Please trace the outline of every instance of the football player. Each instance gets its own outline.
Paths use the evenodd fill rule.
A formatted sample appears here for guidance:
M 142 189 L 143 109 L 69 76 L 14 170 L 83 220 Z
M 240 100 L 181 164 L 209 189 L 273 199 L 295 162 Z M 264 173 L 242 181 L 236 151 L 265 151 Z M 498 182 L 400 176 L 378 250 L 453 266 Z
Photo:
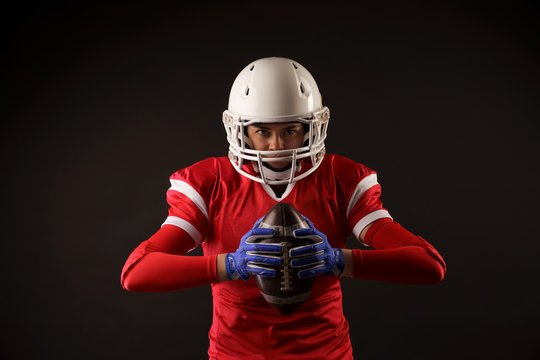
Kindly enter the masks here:
M 324 153 L 330 110 L 323 105 L 317 84 L 309 72 L 298 62 L 286 58 L 272 57 L 253 61 L 239 73 L 231 89 L 228 108 L 222 115 L 229 145 L 229 156 L 208 158 L 172 174 L 167 195 L 169 214 L 162 226 L 151 238 L 143 242 L 131 253 L 124 266 L 121 277 L 122 286 L 129 291 L 170 291 L 211 283 L 213 298 L 213 323 L 209 332 L 209 358 L 214 359 L 256 359 L 260 358 L 315 359 L 352 359 L 352 351 L 347 323 L 342 310 L 342 294 L 339 281 L 342 276 L 408 284 L 440 283 L 446 272 L 445 263 L 436 250 L 424 239 L 411 233 L 394 221 L 380 200 L 381 189 L 374 171 L 349 159 Z M 309 297 L 292 315 L 279 315 L 262 297 L 252 275 L 275 276 L 266 264 L 279 264 L 280 245 L 272 244 L 255 248 L 244 241 L 247 237 L 269 236 L 268 229 L 258 229 L 257 222 L 274 204 L 284 201 L 291 204 L 310 221 L 310 228 L 294 235 L 316 237 L 324 240 L 321 247 L 297 249 L 306 268 L 302 275 L 318 277 Z M 347 237 L 351 234 L 372 249 L 345 249 Z M 187 252 L 201 244 L 204 256 L 184 256 Z

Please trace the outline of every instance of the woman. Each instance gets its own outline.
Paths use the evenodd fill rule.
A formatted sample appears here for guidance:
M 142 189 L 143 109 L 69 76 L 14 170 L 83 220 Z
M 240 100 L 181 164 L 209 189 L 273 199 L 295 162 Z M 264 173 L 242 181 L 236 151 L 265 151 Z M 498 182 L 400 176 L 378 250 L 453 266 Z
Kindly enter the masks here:
M 323 105 L 316 82 L 305 68 L 293 60 L 273 57 L 256 60 L 240 72 L 231 89 L 228 109 L 222 114 L 229 144 L 229 156 L 206 159 L 173 174 L 167 196 L 170 207 L 168 217 L 159 231 L 135 249 L 124 266 L 121 280 L 124 288 L 133 291 L 169 291 L 212 283 L 213 303 L 213 323 L 209 333 L 210 345 L 208 353 L 211 359 L 352 359 L 347 320 L 343 316 L 340 282 L 341 276 L 411 284 L 439 283 L 447 271 L 444 261 L 434 248 L 423 239 L 410 233 L 393 220 L 379 199 L 381 190 L 375 171 L 344 157 L 325 154 L 325 141 L 330 111 Z M 290 203 L 310 221 L 310 228 L 297 235 L 321 238 L 321 246 L 301 253 L 310 269 L 305 276 L 317 276 L 310 297 L 291 315 L 281 315 L 268 305 L 257 288 L 252 274 L 272 276 L 263 265 L 253 266 L 253 262 L 271 258 L 266 251 L 261 253 L 246 246 L 245 238 L 268 235 L 258 227 L 257 221 L 277 202 Z M 351 233 L 372 250 L 346 249 L 346 239 Z M 202 244 L 204 256 L 185 256 L 186 252 Z M 280 253 L 280 247 L 265 250 Z

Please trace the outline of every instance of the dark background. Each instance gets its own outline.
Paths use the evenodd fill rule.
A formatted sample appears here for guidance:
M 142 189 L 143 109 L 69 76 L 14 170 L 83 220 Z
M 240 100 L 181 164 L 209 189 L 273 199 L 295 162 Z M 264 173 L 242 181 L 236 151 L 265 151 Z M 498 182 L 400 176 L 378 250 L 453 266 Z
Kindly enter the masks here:
M 315 76 L 331 115 L 327 151 L 347 156 L 376 170 L 383 188 L 383 201 L 395 220 L 432 243 L 445 258 L 449 270 L 444 282 L 433 286 L 411 286 L 343 279 L 344 306 L 357 359 L 531 359 L 539 355 L 538 236 L 538 120 L 540 113 L 538 6 L 531 2 L 437 2 L 200 1 L 189 4 L 158 2 L 116 2 L 103 5 L 82 1 L 74 4 L 66 2 L 19 3 L 3 8 L 2 192 L 4 330 L 2 352 L 13 358 L 79 358 L 132 359 L 171 358 L 204 359 L 211 316 L 210 286 L 169 293 L 131 293 L 121 289 L 119 278 L 122 265 L 132 249 L 158 229 L 168 213 L 165 198 L 169 174 L 202 158 L 225 155 L 227 146 L 221 118 L 234 77 L 248 63 L 260 57 L 285 56 L 300 62 Z

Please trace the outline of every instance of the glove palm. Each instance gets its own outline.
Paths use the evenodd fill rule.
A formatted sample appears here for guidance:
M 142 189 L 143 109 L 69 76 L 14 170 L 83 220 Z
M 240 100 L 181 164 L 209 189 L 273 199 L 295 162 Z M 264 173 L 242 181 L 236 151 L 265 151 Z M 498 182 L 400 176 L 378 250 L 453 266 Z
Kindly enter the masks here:
M 304 217 L 310 227 L 305 229 L 298 229 L 293 232 L 294 237 L 299 238 L 310 238 L 316 242 L 312 244 L 293 248 L 289 250 L 289 257 L 292 258 L 291 263 L 291 267 L 304 269 L 298 271 L 298 276 L 301 278 L 313 277 L 319 274 L 339 276 L 343 273 L 344 265 L 344 258 L 342 249 L 338 248 L 332 248 L 327 239 L 326 235 L 321 232 L 314 227 L 310 220 Z

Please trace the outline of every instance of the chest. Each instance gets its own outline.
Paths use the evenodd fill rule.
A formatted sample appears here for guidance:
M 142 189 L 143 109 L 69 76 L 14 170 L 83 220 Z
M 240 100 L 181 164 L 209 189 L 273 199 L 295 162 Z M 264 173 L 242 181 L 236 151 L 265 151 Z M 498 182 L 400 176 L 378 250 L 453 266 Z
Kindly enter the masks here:
M 283 199 L 276 200 L 263 185 L 252 181 L 244 184 L 234 189 L 222 183 L 223 188 L 217 192 L 209 207 L 209 230 L 207 242 L 205 248 L 205 253 L 212 254 L 230 252 L 236 250 L 243 235 L 250 230 L 255 222 L 260 218 L 265 215 L 268 210 L 279 201 L 291 204 L 301 213 L 310 219 L 316 228 L 326 234 L 331 245 L 343 247 L 350 232 L 345 216 L 346 206 L 339 195 L 339 191 L 331 184 L 318 184 L 313 181 L 297 182 Z

